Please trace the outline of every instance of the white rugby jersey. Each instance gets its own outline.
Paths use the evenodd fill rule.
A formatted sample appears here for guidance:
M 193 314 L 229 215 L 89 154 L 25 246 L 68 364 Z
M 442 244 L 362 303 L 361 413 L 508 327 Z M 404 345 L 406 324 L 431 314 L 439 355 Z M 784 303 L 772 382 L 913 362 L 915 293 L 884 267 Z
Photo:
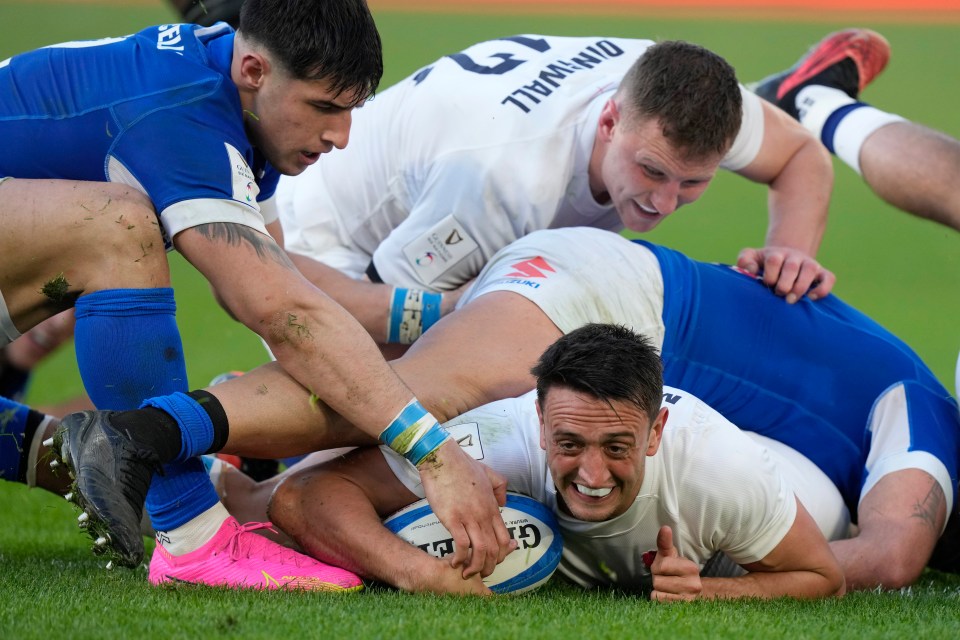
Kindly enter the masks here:
M 554 509 L 565 539 L 560 572 L 585 588 L 613 584 L 628 589 L 640 588 L 650 573 L 643 559 L 644 553 L 656 550 L 656 537 L 661 525 L 671 525 L 678 554 L 702 566 L 720 550 L 739 565 L 757 561 L 769 554 L 789 531 L 797 515 L 794 483 L 780 471 L 793 468 L 775 452 L 761 446 L 697 398 L 679 389 L 664 387 L 663 405 L 670 410 L 658 453 L 646 459 L 645 475 L 639 493 L 628 511 L 611 520 L 598 523 L 579 521 L 558 510 L 556 490 L 547 467 L 546 453 L 540 448 L 535 391 L 518 398 L 495 402 L 469 412 L 444 425 L 468 453 L 508 478 L 508 490 L 524 493 Z M 387 447 L 380 447 L 395 474 L 415 495 L 424 496 L 415 467 Z
M 320 260 L 358 278 L 372 261 L 384 283 L 437 290 L 451 289 L 473 278 L 496 251 L 533 230 L 583 225 L 619 231 L 622 227 L 614 206 L 597 204 L 590 192 L 587 169 L 601 109 L 617 88 L 625 72 L 653 42 L 619 38 L 524 35 L 478 43 L 460 53 L 445 56 L 388 89 L 355 111 L 350 141 L 346 149 L 324 157 L 297 177 L 282 177 L 278 191 L 278 203 L 288 249 Z M 723 165 L 738 170 L 755 159 L 764 132 L 759 98 L 744 89 L 744 124 Z

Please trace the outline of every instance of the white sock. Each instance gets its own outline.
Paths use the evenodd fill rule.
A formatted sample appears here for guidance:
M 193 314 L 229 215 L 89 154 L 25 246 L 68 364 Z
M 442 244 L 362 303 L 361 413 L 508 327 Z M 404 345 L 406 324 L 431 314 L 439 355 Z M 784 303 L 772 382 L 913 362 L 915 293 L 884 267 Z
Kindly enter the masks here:
M 830 117 L 839 109 L 859 103 L 841 90 L 818 85 L 810 85 L 799 92 L 796 98 L 796 102 L 801 124 L 815 135 L 839 158 L 858 173 L 862 175 L 859 159 L 861 148 L 865 140 L 876 130 L 893 122 L 904 121 L 902 117 L 882 111 L 865 104 L 849 110 L 838 122 L 833 123 L 832 131 L 827 131 L 825 137 L 824 126 Z
M 44 439 L 44 434 L 46 430 L 53 418 L 47 414 L 36 428 L 29 446 L 29 451 L 26 463 L 27 466 L 25 476 L 27 486 L 32 488 L 36 486 L 36 469 L 39 452 L 40 447 Z
M 186 523 L 169 531 L 157 532 L 157 539 L 170 554 L 177 556 L 187 554 L 199 548 L 208 542 L 219 530 L 223 523 L 230 515 L 222 503 L 218 502 L 209 509 Z
M 835 128 L 832 141 L 827 145 L 832 147 L 835 154 L 858 173 L 862 175 L 859 159 L 861 148 L 865 140 L 878 129 L 894 122 L 905 121 L 901 116 L 881 111 L 873 107 L 864 105 L 851 111 L 842 118 Z
M 801 90 L 796 96 L 795 105 L 799 114 L 799 122 L 820 140 L 823 127 L 830 115 L 839 108 L 855 103 L 856 101 L 841 90 L 819 85 L 809 85 Z

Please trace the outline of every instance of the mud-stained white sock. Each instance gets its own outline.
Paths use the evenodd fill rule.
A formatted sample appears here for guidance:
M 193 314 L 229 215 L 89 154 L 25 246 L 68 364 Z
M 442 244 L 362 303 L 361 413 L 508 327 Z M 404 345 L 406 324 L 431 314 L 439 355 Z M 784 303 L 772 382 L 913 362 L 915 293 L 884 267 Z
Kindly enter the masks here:
M 28 456 L 26 462 L 27 465 L 25 475 L 26 485 L 32 488 L 36 486 L 36 479 L 37 475 L 36 470 L 40 448 L 43 441 L 45 439 L 44 434 L 47 428 L 53 419 L 53 416 L 45 415 L 43 419 L 37 427 L 30 441 Z
M 157 540 L 168 552 L 175 556 L 183 555 L 196 550 L 208 542 L 219 530 L 223 523 L 230 515 L 222 503 L 218 503 L 184 524 L 168 531 L 157 531 Z

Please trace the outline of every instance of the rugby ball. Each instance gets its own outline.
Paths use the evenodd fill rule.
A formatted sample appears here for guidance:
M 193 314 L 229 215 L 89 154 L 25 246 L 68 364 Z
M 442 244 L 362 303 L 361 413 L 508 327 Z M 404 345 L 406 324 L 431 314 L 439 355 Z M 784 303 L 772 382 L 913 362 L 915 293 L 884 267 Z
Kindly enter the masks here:
M 560 562 L 562 547 L 562 540 L 555 516 L 548 507 L 522 494 L 508 492 L 505 505 L 500 510 L 509 535 L 519 543 L 517 549 L 510 553 L 483 582 L 493 592 L 503 594 L 517 594 L 533 590 L 545 583 L 552 575 Z M 441 558 L 454 553 L 453 539 L 424 499 L 414 503 L 388 517 L 383 522 L 386 527 L 403 539 L 433 556 Z

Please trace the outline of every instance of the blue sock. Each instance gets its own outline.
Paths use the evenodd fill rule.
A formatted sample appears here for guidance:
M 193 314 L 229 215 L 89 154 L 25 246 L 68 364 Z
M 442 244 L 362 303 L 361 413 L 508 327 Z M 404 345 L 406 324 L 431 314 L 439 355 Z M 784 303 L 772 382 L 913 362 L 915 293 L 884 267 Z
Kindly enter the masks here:
M 120 289 L 99 291 L 79 297 L 76 304 L 75 346 L 79 370 L 89 396 L 98 409 L 125 410 L 138 408 L 143 400 L 149 397 L 188 390 L 188 385 L 181 341 L 175 318 L 175 303 L 172 288 Z
M 214 441 L 214 428 L 212 420 L 207 413 L 195 399 L 186 393 L 178 392 L 167 396 L 151 398 L 143 402 L 142 406 L 154 407 L 160 409 L 174 418 L 180 427 L 181 435 L 181 450 L 173 462 L 181 462 L 193 457 L 203 455 L 211 449 Z
M 146 508 L 155 531 L 168 531 L 186 523 L 219 502 L 219 498 L 209 476 L 201 457 L 194 457 L 184 462 L 163 465 L 164 475 L 155 475 L 147 495 Z
M 155 531 L 168 531 L 184 524 L 220 501 L 206 469 L 199 455 L 209 450 L 214 441 L 213 424 L 208 415 L 195 399 L 184 393 L 179 392 L 167 396 L 148 399 L 142 405 L 160 408 L 174 418 L 180 427 L 182 444 L 180 453 L 173 463 L 164 465 L 164 475 L 154 477 L 147 495 L 146 507 Z
M 125 410 L 138 408 L 145 399 L 189 390 L 180 336 L 175 321 L 175 302 L 172 288 L 120 289 L 100 291 L 80 297 L 76 304 L 75 340 L 78 364 L 87 391 L 95 405 L 101 409 Z M 185 458 L 163 466 L 163 474 L 155 474 L 148 493 L 146 505 L 155 528 L 161 532 L 182 525 L 220 500 L 199 458 Z M 186 447 L 197 438 L 185 429 L 183 439 Z
M 42 415 L 21 404 L 0 396 L 0 480 L 25 482 L 25 473 L 26 451 L 29 447 L 33 432 L 43 419 Z

